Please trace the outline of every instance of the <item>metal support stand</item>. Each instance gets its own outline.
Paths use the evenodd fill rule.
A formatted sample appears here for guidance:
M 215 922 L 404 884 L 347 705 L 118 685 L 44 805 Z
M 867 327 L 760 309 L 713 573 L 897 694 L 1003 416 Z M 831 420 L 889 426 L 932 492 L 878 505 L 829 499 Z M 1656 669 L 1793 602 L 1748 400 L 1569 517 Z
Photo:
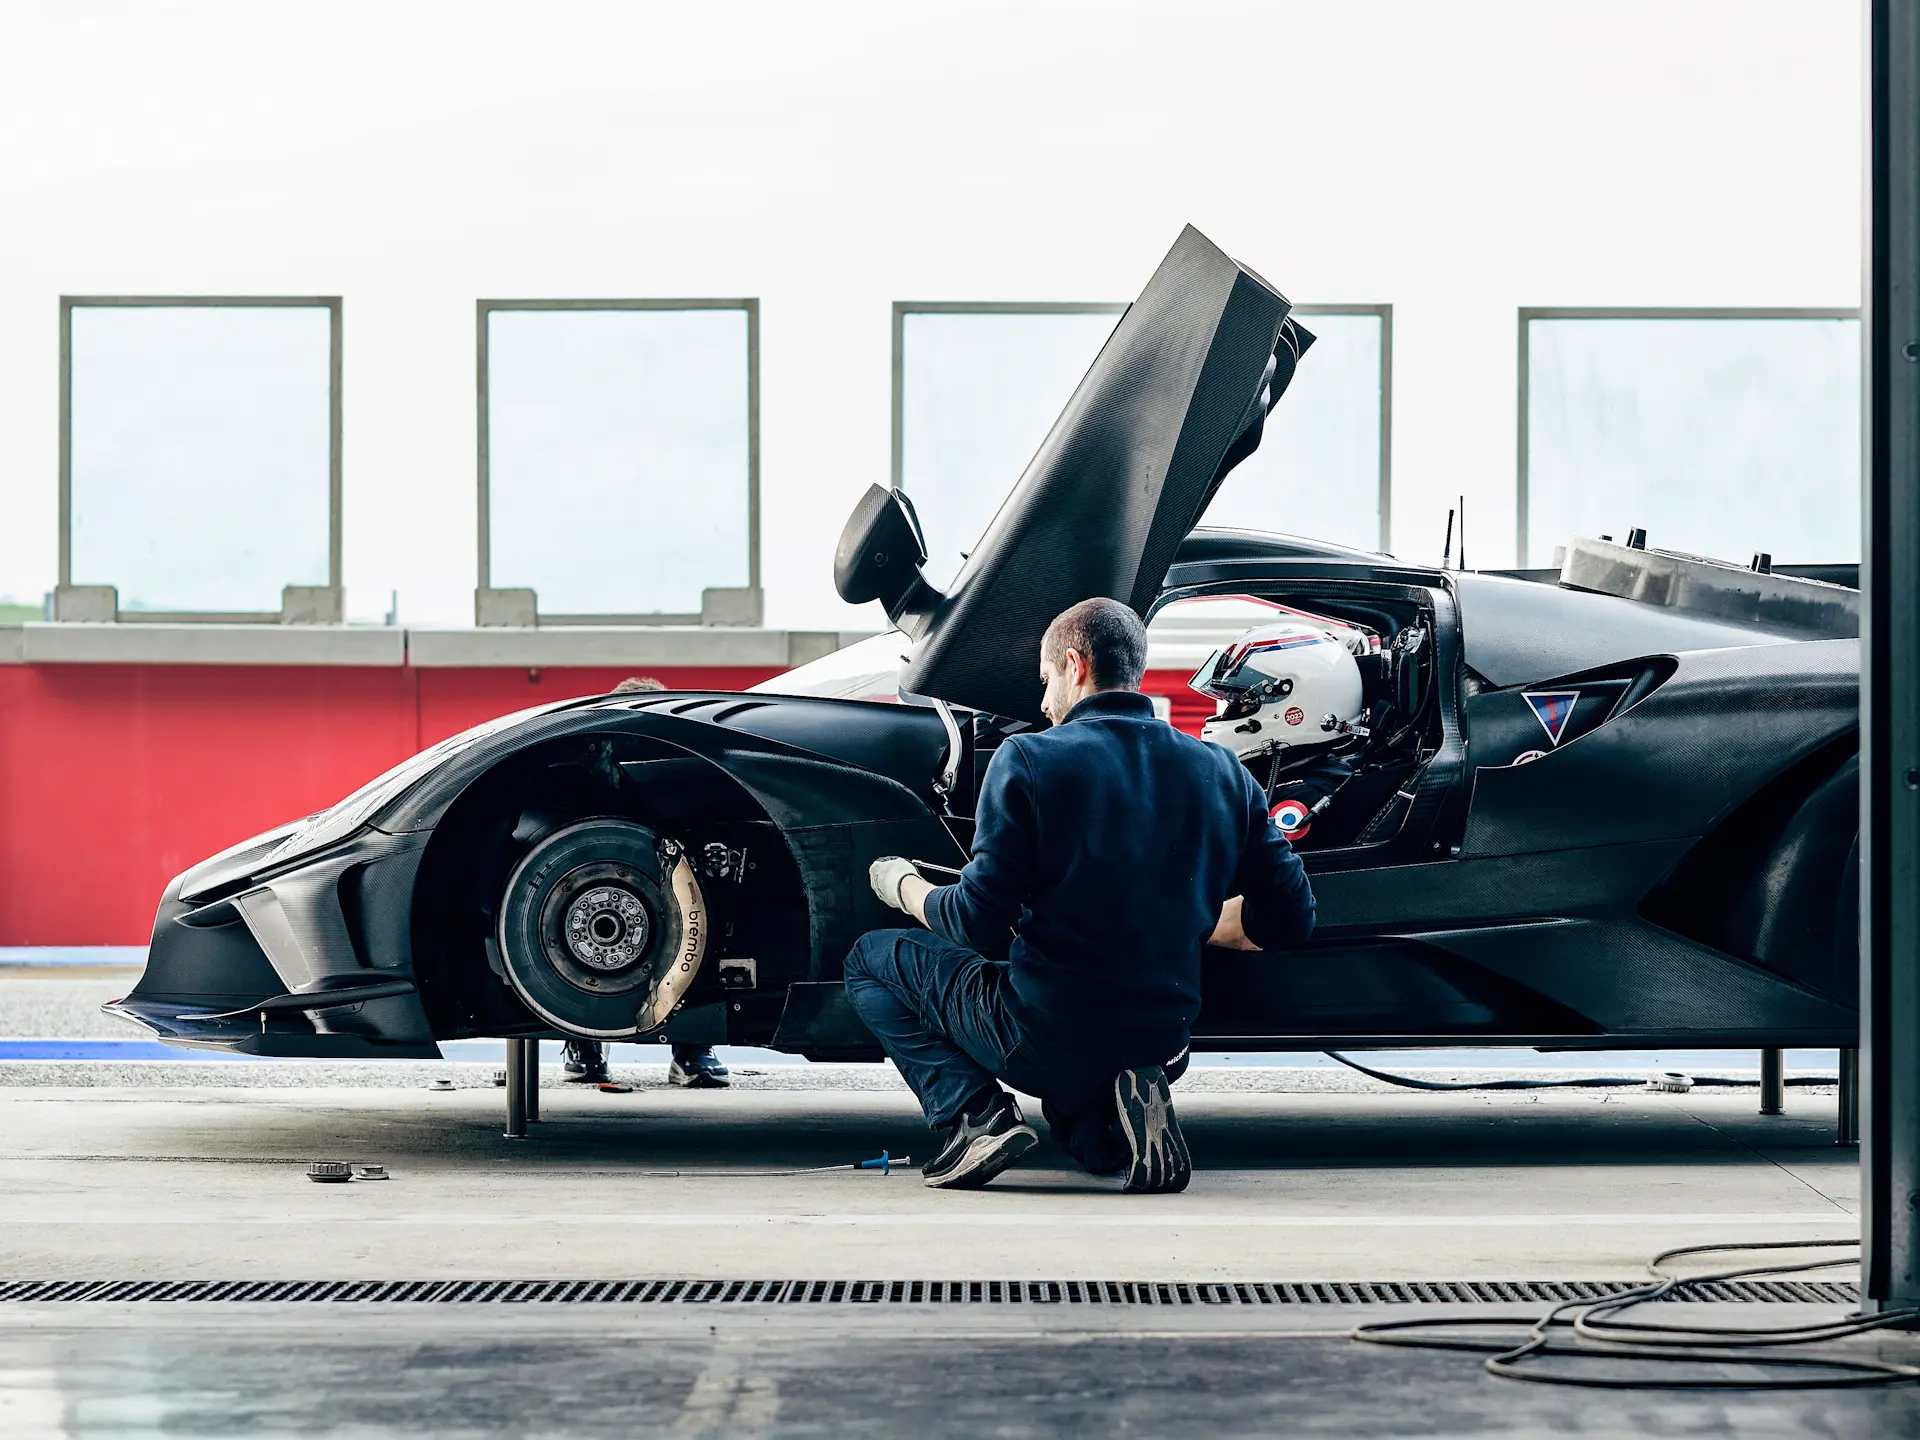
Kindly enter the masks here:
M 507 1117 L 504 1138 L 515 1140 L 526 1140 L 528 1133 L 527 1092 L 526 1076 L 527 1064 L 526 1041 L 509 1037 L 506 1042 L 506 1081 Z
M 525 1112 L 528 1122 L 539 1121 L 540 1053 L 540 1041 L 535 1038 L 520 1041 L 525 1050 L 522 1071 L 525 1087 Z
M 1860 1057 L 1858 1049 L 1847 1048 L 1839 1051 L 1837 1126 L 1836 1144 L 1842 1146 L 1858 1146 L 1860 1142 Z
M 1779 1048 L 1762 1048 L 1760 1055 L 1760 1098 L 1759 1113 L 1764 1116 L 1778 1116 L 1784 1113 L 1784 1052 Z

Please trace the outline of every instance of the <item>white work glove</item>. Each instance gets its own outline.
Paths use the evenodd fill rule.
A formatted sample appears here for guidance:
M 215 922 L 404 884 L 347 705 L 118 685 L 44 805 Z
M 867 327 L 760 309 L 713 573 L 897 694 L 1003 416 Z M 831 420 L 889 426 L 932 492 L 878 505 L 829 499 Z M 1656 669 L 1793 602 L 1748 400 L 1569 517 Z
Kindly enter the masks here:
M 907 877 L 919 875 L 912 861 L 896 856 L 886 856 L 875 860 L 870 867 L 869 877 L 872 890 L 881 901 L 892 908 L 905 911 L 901 896 L 902 883 Z

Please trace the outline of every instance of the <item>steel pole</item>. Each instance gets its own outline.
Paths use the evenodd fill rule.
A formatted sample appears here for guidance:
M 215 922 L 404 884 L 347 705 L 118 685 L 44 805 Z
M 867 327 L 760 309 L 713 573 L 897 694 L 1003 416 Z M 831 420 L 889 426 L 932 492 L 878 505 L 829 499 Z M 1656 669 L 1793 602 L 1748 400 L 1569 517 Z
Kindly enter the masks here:
M 1836 1145 L 1856 1147 L 1860 1144 L 1860 1058 L 1858 1049 L 1847 1048 L 1839 1051 L 1837 1122 Z
M 524 1048 L 523 1073 L 525 1088 L 525 1110 L 527 1121 L 539 1121 L 540 1042 L 537 1037 L 520 1041 Z
M 1780 1116 L 1784 1110 L 1784 1053 L 1779 1047 L 1768 1047 L 1760 1051 L 1760 1097 L 1759 1114 L 1766 1116 Z
M 509 1037 L 506 1042 L 506 1083 L 507 1117 L 504 1137 L 511 1140 L 523 1140 L 528 1136 L 528 1120 L 526 1104 L 527 1090 L 525 1079 L 526 1064 L 525 1041 Z
M 1920 0 L 1870 0 L 1868 225 L 1864 354 L 1866 383 L 1862 577 L 1861 949 L 1862 1309 L 1873 1314 L 1920 1305 Z

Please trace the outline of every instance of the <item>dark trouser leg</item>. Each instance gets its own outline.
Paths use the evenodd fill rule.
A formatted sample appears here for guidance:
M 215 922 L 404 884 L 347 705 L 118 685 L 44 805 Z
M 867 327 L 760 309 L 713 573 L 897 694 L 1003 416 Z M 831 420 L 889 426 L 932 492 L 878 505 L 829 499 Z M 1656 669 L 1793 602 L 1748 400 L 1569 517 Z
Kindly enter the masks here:
M 1124 1170 L 1130 1161 L 1131 1153 L 1120 1126 L 1110 1081 L 1101 1092 L 1081 1100 L 1076 1108 L 1069 1109 L 1050 1100 L 1043 1101 L 1042 1112 L 1055 1143 L 1085 1170 L 1094 1175 L 1112 1175 Z
M 930 1124 L 939 1129 L 952 1124 L 980 1092 L 993 1087 L 1022 1038 L 1007 1010 L 1002 995 L 1006 967 L 922 929 L 873 931 L 856 942 L 844 965 L 848 1000 L 879 1041 L 919 1100 Z
M 606 1081 L 609 1077 L 606 1066 L 606 1047 L 600 1042 L 588 1039 L 574 1038 L 567 1040 L 563 1048 L 563 1070 L 569 1078 L 582 1083 L 596 1083 Z

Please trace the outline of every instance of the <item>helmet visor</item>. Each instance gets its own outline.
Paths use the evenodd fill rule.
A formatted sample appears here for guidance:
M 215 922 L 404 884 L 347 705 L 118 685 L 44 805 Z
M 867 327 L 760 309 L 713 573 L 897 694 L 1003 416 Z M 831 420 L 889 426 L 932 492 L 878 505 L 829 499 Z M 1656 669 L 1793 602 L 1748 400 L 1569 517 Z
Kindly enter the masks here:
M 1217 699 L 1231 698 L 1250 686 L 1244 671 L 1245 653 L 1237 644 L 1215 648 L 1189 682 L 1190 688 L 1196 692 Z

